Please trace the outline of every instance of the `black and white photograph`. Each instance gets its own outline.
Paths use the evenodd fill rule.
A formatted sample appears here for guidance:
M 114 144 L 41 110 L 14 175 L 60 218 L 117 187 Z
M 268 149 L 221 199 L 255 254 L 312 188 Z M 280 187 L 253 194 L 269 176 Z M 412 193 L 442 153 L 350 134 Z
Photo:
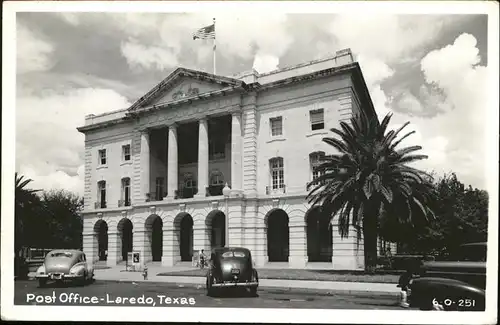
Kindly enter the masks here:
M 497 324 L 498 233 L 498 62 L 498 3 L 491 1 L 312 2 L 218 1 L 149 2 L 9 1 L 3 3 L 1 302 L 3 320 L 191 322 Z

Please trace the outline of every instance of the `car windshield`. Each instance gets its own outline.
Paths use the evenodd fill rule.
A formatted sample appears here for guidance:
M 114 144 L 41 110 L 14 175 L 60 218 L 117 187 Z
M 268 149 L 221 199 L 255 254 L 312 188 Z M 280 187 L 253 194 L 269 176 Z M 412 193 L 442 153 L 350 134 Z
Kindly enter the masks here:
M 244 257 L 246 256 L 244 252 L 240 251 L 225 251 L 221 256 L 222 258 L 237 257 Z
M 68 252 L 53 252 L 55 253 L 50 253 L 49 257 L 66 257 L 68 258 L 72 257 L 72 253 Z

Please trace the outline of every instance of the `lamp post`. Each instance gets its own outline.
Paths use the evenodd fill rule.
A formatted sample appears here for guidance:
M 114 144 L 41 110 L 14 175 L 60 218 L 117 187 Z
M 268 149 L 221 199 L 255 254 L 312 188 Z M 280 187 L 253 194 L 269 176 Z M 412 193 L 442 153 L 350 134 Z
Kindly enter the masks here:
M 230 193 L 230 189 L 227 183 L 226 182 L 225 186 L 222 191 L 223 194 L 225 199 L 225 241 L 224 245 L 225 247 L 229 247 L 228 242 L 229 244 L 229 227 L 228 208 L 228 201 Z

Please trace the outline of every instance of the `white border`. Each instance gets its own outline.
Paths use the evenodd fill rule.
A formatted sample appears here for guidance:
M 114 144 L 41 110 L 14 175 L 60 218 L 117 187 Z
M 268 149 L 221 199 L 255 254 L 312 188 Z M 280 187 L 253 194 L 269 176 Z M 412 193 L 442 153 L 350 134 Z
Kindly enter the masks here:
M 3 38 L 2 159 L 2 175 L 1 266 L 1 304 L 2 320 L 72 320 L 71 315 L 78 315 L 79 320 L 120 321 L 144 321 L 146 314 L 149 321 L 233 322 L 334 323 L 385 323 L 402 324 L 406 323 L 437 324 L 473 324 L 496 323 L 497 294 L 498 200 L 498 110 L 499 104 L 498 91 L 499 87 L 498 72 L 498 6 L 496 2 L 465 1 L 419 2 L 404 1 L 400 2 L 265 2 L 162 2 L 72 2 L 53 1 L 47 2 L 21 2 L 3 2 Z M 13 176 L 15 171 L 15 80 L 16 44 L 15 40 L 16 12 L 28 11 L 33 12 L 84 12 L 124 12 L 128 11 L 147 12 L 175 12 L 232 10 L 240 12 L 263 11 L 276 11 L 276 9 L 290 13 L 345 13 L 350 12 L 426 14 L 488 14 L 488 68 L 491 78 L 489 84 L 490 106 L 486 140 L 488 144 L 487 159 L 488 190 L 490 195 L 489 220 L 487 287 L 488 296 L 486 312 L 478 313 L 439 312 L 364 310 L 333 310 L 287 309 L 256 309 L 196 308 L 195 312 L 187 312 L 185 308 L 109 307 L 83 307 L 17 306 L 13 305 L 13 237 L 13 219 L 14 211 L 13 207 L 14 195 L 10 189 L 14 188 Z

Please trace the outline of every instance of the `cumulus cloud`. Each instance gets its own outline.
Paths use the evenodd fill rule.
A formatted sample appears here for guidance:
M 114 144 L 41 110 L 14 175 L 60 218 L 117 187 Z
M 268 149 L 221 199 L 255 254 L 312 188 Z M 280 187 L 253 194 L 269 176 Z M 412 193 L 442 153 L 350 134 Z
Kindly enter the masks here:
M 386 95 L 381 86 L 382 82 L 393 76 L 394 70 L 381 60 L 371 57 L 365 56 L 362 54 L 358 54 L 357 59 L 361 68 L 375 108 L 379 120 L 382 120 L 388 113 L 392 112 L 390 106 L 392 99 Z
M 446 113 L 439 115 L 432 120 L 432 125 L 440 128 L 436 131 L 445 134 L 450 141 L 448 153 L 449 160 L 453 162 L 452 169 L 477 184 L 485 185 L 483 175 L 478 174 L 477 170 L 485 170 L 484 162 L 486 150 L 485 145 L 485 127 L 488 123 L 488 110 L 490 106 L 488 102 L 487 75 L 487 67 L 478 65 L 480 61 L 479 52 L 476 46 L 477 42 L 474 36 L 465 33 L 456 38 L 454 43 L 429 53 L 421 60 L 421 67 L 426 81 L 443 91 L 443 107 L 449 108 Z M 475 167 L 471 168 L 472 160 L 476 160 Z
M 106 14 L 106 23 L 118 29 L 126 35 L 127 39 L 131 37 L 136 38 L 135 42 L 125 41 L 126 46 L 122 46 L 122 54 L 134 68 L 139 65 L 146 69 L 154 69 L 161 70 L 172 62 L 179 62 L 183 47 L 193 49 L 197 52 L 202 52 L 197 57 L 198 63 L 202 63 L 211 58 L 212 40 L 193 40 L 192 35 L 197 29 L 212 24 L 213 18 L 216 17 L 217 55 L 227 60 L 242 59 L 252 59 L 258 52 L 260 59 L 274 57 L 279 59 L 289 48 L 293 41 L 293 36 L 287 25 L 287 18 L 285 14 L 274 13 L 248 12 L 244 15 L 239 12 L 226 11 L 222 13 L 197 13 L 168 15 L 162 14 Z M 87 17 L 95 20 L 95 15 Z M 258 16 L 258 24 L 255 23 Z M 142 60 L 141 56 L 147 58 Z
M 486 67 L 478 65 L 479 60 L 476 40 L 471 34 L 462 34 L 453 43 L 442 48 L 431 51 L 421 60 L 421 67 L 426 83 L 422 85 L 418 96 L 406 92 L 398 101 L 398 105 L 404 105 L 412 112 L 418 112 L 412 117 L 402 113 L 395 113 L 393 119 L 396 123 L 391 126 L 395 129 L 407 120 L 412 121 L 406 131 L 416 130 L 416 133 L 403 141 L 401 146 L 419 145 L 423 147 L 422 153 L 428 155 L 429 159 L 416 163 L 418 167 L 435 171 L 439 174 L 453 171 L 466 183 L 479 187 L 485 188 L 486 182 L 484 174 L 486 153 L 485 140 L 485 127 L 487 123 L 488 96 L 486 87 L 487 75 Z M 436 106 L 440 113 L 431 117 L 426 117 L 426 111 L 435 110 Z
M 257 54 L 254 59 L 253 68 L 254 69 L 259 73 L 265 73 L 278 69 L 279 59 L 279 57 L 272 55 L 267 55 Z
M 79 194 L 84 190 L 81 184 L 84 136 L 76 131 L 76 127 L 83 125 L 85 115 L 92 113 L 97 114 L 127 107 L 130 103 L 121 95 L 111 90 L 86 88 L 88 89 L 77 89 L 64 93 L 56 93 L 50 92 L 43 95 L 34 95 L 18 98 L 16 114 L 16 160 L 17 170 L 36 181 L 35 185 L 45 189 L 56 188 L 75 188 Z
M 341 47 L 348 47 L 357 53 L 362 53 L 368 56 L 380 59 L 390 63 L 413 60 L 416 59 L 415 52 L 424 45 L 432 43 L 444 26 L 450 22 L 451 18 L 435 15 L 375 15 L 371 13 L 362 13 L 354 15 L 338 15 L 327 28 L 338 41 Z
M 61 18 L 67 23 L 73 26 L 77 26 L 80 25 L 79 13 L 65 12 L 60 12 L 56 14 Z
M 164 48 L 152 46 L 147 46 L 140 44 L 136 39 L 130 39 L 129 41 L 122 43 L 121 50 L 127 61 L 132 68 L 139 68 L 163 70 L 177 66 L 178 62 L 176 54 L 169 50 Z
M 17 72 L 21 74 L 36 71 L 45 71 L 50 69 L 53 65 L 53 61 L 52 56 L 54 49 L 53 45 L 39 37 L 36 33 L 21 23 L 18 23 L 16 32 L 17 50 Z

